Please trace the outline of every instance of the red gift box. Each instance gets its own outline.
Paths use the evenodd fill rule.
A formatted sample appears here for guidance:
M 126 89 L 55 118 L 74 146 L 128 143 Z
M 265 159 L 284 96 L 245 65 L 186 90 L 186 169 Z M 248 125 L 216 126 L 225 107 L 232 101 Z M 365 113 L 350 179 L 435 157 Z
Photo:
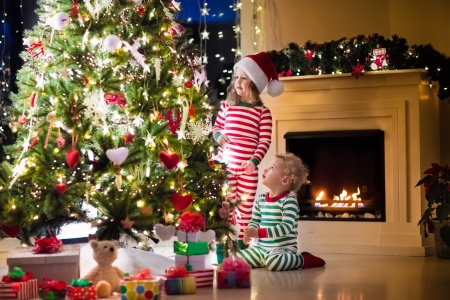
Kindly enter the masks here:
M 0 299 L 5 300 L 22 300 L 36 298 L 38 297 L 38 279 L 31 279 L 25 282 L 9 282 L 11 283 L 0 282 Z
M 221 289 L 227 289 L 246 288 L 250 288 L 250 271 L 225 271 L 219 270 L 217 273 L 217 280 L 218 288 Z
M 67 286 L 66 297 L 70 300 L 90 300 L 97 299 L 97 292 L 95 286 L 81 287 Z
M 192 276 L 196 278 L 196 288 L 211 287 L 213 286 L 214 276 L 214 270 L 212 269 L 205 269 L 201 270 L 193 271 L 188 272 L 189 276 Z

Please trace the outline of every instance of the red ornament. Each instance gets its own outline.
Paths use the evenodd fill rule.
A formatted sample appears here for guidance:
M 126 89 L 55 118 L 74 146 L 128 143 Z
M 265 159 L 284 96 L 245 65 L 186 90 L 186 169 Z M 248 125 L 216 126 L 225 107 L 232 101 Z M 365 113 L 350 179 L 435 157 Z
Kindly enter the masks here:
M 18 121 L 19 124 L 22 125 L 26 123 L 27 119 L 25 115 L 21 115 L 23 116 L 19 116 Z
M 188 207 L 190 206 L 193 201 L 193 199 L 192 195 L 188 194 L 184 195 L 178 194 L 180 193 L 176 193 L 171 195 L 171 201 L 173 205 L 178 211 L 182 211 Z
M 136 135 L 134 135 L 128 132 L 127 134 L 123 136 L 125 142 L 125 146 L 128 143 L 133 143 L 134 141 L 134 139 Z
M 279 77 L 284 77 L 286 73 L 287 72 L 283 71 L 279 73 L 278 76 Z
M 29 102 L 31 107 L 34 108 L 36 105 L 38 101 L 38 97 L 37 93 L 33 91 L 31 95 L 30 94 Z
M 196 111 L 195 107 L 191 104 L 190 105 L 188 111 L 189 116 L 193 118 L 195 117 L 195 111 Z
M 363 71 L 365 66 L 365 64 L 361 65 L 358 60 L 356 65 L 351 67 L 353 70 L 351 74 L 353 76 L 357 79 L 361 76 L 363 75 Z
M 171 27 L 169 29 L 169 33 L 173 38 L 173 36 L 177 36 L 179 37 L 183 35 L 185 31 L 185 29 L 182 25 L 177 23 L 173 23 Z
M 38 43 L 32 43 L 28 48 L 27 53 L 31 53 L 36 49 L 40 50 L 32 55 L 33 58 L 37 58 L 43 55 L 44 55 L 44 49 L 43 45 L 41 41 L 36 42 Z
M 209 158 L 208 161 L 209 166 L 212 167 L 215 165 L 213 159 L 211 158 Z
M 142 5 L 141 4 L 138 8 L 138 10 L 137 10 L 139 15 L 143 15 L 145 12 L 145 7 Z
M 66 156 L 66 160 L 69 167 L 69 168 L 73 168 L 74 167 L 78 164 L 80 156 L 80 154 L 78 150 L 74 149 L 69 149 Z
M 290 68 L 286 73 L 286 77 L 288 77 L 292 75 L 292 71 Z
M 193 83 L 190 79 L 188 82 L 187 80 L 184 84 L 184 87 L 188 89 L 192 88 L 193 87 Z
M 122 93 L 115 93 L 109 92 L 104 94 L 104 98 L 105 102 L 109 105 L 116 105 L 120 107 L 125 107 L 126 103 L 126 99 L 124 94 Z
M 58 136 L 57 140 L 56 138 L 57 146 L 60 148 L 64 148 L 65 144 L 65 142 L 66 142 L 64 138 L 60 135 L 61 136 Z
M 34 147 L 38 140 L 38 135 L 36 135 L 33 139 L 29 147 L 29 149 L 32 149 Z
M 9 225 L 4 222 L 2 222 L 1 227 L 3 232 L 12 238 L 15 238 L 20 232 L 20 226 L 18 225 Z
M 56 186 L 56 190 L 58 194 L 62 195 L 66 192 L 67 186 L 65 183 L 58 183 Z
M 163 165 L 169 170 L 174 169 L 178 164 L 180 160 L 178 154 L 169 152 L 162 151 L 159 153 L 159 157 Z
M 87 85 L 89 82 L 89 78 L 88 77 L 84 77 L 83 82 L 84 85 Z
M 79 7 L 78 3 L 73 3 L 70 8 L 71 8 L 71 10 L 70 17 L 74 18 L 78 18 L 79 8 Z
M 175 134 L 178 128 L 181 121 L 181 114 L 179 110 L 178 111 L 178 112 L 173 111 L 172 108 L 169 108 L 166 114 L 166 118 L 168 122 L 169 127 L 172 134 Z
M 305 53 L 305 57 L 308 61 L 312 60 L 312 59 L 314 56 L 317 46 L 316 43 L 311 50 L 306 50 Z

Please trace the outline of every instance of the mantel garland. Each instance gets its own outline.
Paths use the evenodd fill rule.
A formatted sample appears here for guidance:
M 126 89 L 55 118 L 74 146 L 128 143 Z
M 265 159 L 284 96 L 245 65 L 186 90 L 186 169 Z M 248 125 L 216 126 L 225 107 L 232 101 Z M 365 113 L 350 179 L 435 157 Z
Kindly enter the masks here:
M 429 75 L 430 85 L 434 82 L 439 82 L 438 98 L 442 100 L 450 100 L 450 58 L 434 49 L 431 44 L 409 46 L 405 38 L 393 34 L 392 39 L 388 39 L 378 34 L 373 34 L 368 36 L 360 35 L 350 38 L 345 37 L 320 44 L 309 41 L 302 47 L 295 43 L 291 43 L 280 51 L 272 50 L 267 52 L 275 65 L 280 76 L 294 76 L 349 73 L 356 78 L 368 71 L 380 71 L 410 69 L 425 69 Z M 385 51 L 385 63 L 375 70 L 370 67 L 377 59 L 373 52 L 377 49 Z

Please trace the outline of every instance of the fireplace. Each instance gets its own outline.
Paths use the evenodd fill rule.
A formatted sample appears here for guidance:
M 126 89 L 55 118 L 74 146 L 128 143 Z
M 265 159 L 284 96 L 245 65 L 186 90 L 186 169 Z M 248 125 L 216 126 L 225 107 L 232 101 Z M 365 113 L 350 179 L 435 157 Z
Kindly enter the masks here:
M 384 131 L 376 129 L 377 130 L 354 130 L 299 132 L 289 132 L 284 135 L 286 142 L 286 151 L 298 155 L 310 169 L 309 184 L 303 186 L 298 192 L 297 196 L 300 208 L 300 220 L 329 221 L 349 221 L 382 222 L 386 221 L 385 214 L 384 137 Z

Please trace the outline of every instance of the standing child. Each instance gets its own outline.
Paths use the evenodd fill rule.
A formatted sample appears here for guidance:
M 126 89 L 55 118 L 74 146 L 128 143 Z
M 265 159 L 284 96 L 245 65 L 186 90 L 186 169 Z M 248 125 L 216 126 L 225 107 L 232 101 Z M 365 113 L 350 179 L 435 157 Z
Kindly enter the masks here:
M 261 267 L 266 266 L 269 271 L 282 271 L 303 268 L 321 267 L 325 265 L 324 260 L 305 252 L 297 255 L 297 226 L 299 215 L 299 207 L 296 197 L 290 192 L 296 192 L 307 181 L 308 170 L 300 158 L 291 153 L 284 155 L 277 155 L 263 172 L 262 182 L 270 191 L 259 196 L 255 202 L 252 217 L 248 227 L 244 229 L 244 243 L 248 244 L 252 238 L 258 238 L 254 247 L 240 251 L 235 254 L 248 262 L 253 267 Z
M 227 180 L 231 190 L 231 201 L 242 200 L 242 204 L 238 206 L 237 211 L 232 213 L 236 218 L 236 222 L 242 227 L 246 226 L 250 220 L 258 182 L 258 166 L 268 150 L 271 142 L 272 128 L 272 117 L 269 109 L 263 105 L 260 95 L 266 86 L 268 94 L 274 97 L 280 95 L 283 91 L 283 85 L 278 80 L 276 69 L 269 57 L 266 53 L 262 52 L 254 55 L 248 55 L 234 65 L 234 76 L 228 88 L 228 96 L 226 101 L 222 102 L 213 130 L 214 138 L 220 145 L 216 159 L 227 164 L 227 170 L 230 174 Z M 238 244 L 241 249 L 248 247 L 242 242 L 243 234 L 242 230 L 238 236 Z

